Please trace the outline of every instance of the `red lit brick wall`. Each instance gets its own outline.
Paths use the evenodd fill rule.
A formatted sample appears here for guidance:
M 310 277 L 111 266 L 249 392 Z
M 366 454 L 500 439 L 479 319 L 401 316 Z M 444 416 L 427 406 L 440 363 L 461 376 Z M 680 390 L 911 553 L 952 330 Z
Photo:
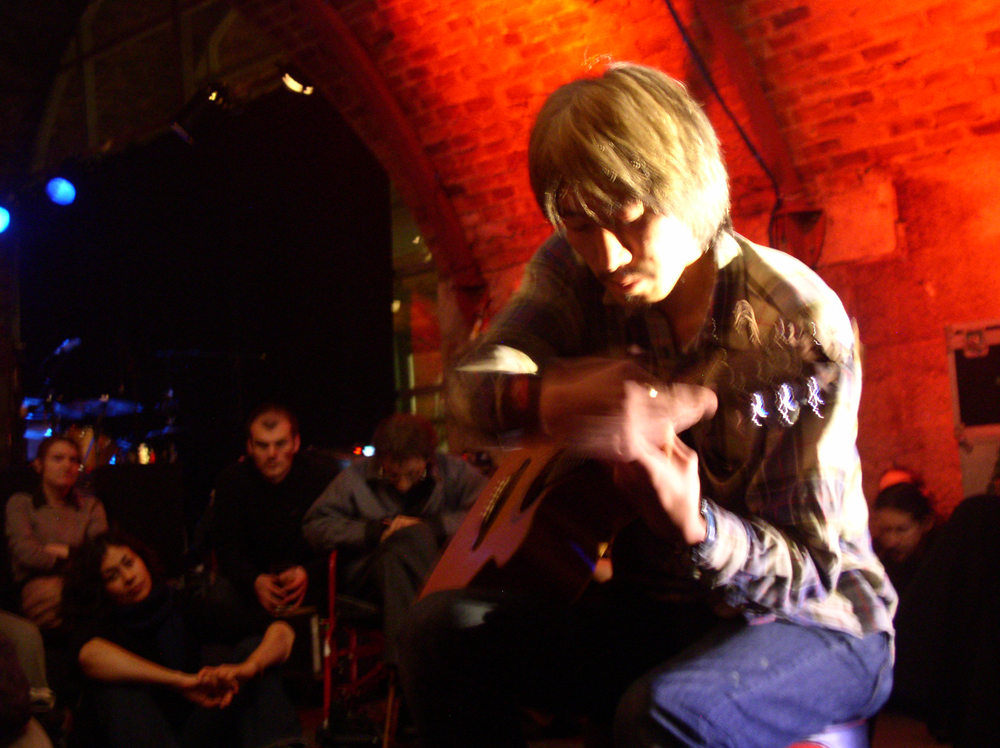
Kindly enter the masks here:
M 954 434 L 943 325 L 1000 317 L 1000 258 L 995 248 L 1000 230 L 995 198 L 1000 192 L 1000 20 L 993 0 L 751 0 L 727 2 L 730 19 L 747 45 L 810 198 L 827 211 L 828 229 L 818 270 L 839 293 L 860 326 L 867 366 L 859 439 L 870 497 L 879 472 L 895 460 L 919 469 L 946 513 L 961 497 L 959 450 Z M 552 88 L 605 60 L 633 60 L 655 65 L 688 82 L 721 132 L 732 176 L 735 225 L 753 240 L 764 241 L 773 198 L 769 183 L 691 63 L 664 0 L 359 0 L 333 3 L 401 111 L 462 229 L 462 238 L 487 282 L 488 315 L 516 288 L 523 264 L 547 231 L 530 195 L 525 172 L 525 144 L 532 116 Z M 241 9 L 284 41 L 357 127 L 397 182 L 405 181 L 405 158 L 390 128 L 382 127 L 363 94 L 369 85 L 325 58 L 305 8 L 322 0 L 236 0 Z M 747 116 L 720 54 L 696 16 L 691 0 L 678 0 L 679 12 L 704 51 L 725 99 L 746 128 Z

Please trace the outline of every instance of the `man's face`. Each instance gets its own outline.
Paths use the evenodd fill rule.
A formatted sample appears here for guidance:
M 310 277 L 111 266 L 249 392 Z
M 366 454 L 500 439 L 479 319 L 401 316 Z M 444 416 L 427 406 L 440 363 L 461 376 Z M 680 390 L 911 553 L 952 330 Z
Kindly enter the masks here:
M 380 479 L 390 485 L 394 486 L 399 493 L 404 494 L 427 477 L 428 462 L 420 457 L 409 457 L 402 460 L 397 460 L 390 458 L 386 458 L 380 461 L 378 474 Z
M 916 519 L 910 512 L 895 508 L 886 507 L 873 511 L 871 522 L 871 530 L 874 544 L 879 554 L 897 563 L 903 562 L 915 552 L 933 523 L 933 519 L 929 518 L 922 522 Z
M 248 453 L 253 459 L 260 473 L 271 483 L 278 484 L 285 478 L 291 469 L 293 460 L 300 447 L 300 439 L 297 434 L 293 434 L 292 425 L 286 418 L 276 418 L 270 414 L 264 414 L 251 424 L 247 448 Z
M 629 203 L 603 222 L 596 221 L 570 200 L 561 212 L 567 240 L 572 248 L 586 263 L 619 304 L 653 304 L 663 300 L 671 293 L 684 270 L 702 255 L 702 248 L 687 225 L 675 217 L 657 214 L 639 202 Z

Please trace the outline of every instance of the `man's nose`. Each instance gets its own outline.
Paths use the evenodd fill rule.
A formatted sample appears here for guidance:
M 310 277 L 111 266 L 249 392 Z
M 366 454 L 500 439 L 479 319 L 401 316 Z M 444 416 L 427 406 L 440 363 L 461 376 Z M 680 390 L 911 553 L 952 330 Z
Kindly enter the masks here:
M 622 243 L 619 237 L 613 230 L 601 227 L 597 237 L 597 261 L 601 270 L 612 273 L 628 265 L 632 260 L 632 254 Z

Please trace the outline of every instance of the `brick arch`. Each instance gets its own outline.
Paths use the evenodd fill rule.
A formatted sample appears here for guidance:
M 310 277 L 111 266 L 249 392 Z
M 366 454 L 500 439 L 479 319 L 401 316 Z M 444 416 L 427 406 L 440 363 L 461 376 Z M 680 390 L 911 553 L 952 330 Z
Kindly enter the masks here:
M 858 320 L 866 352 L 867 373 L 858 444 L 869 477 L 896 460 L 923 468 L 930 487 L 948 505 L 961 497 L 959 454 L 954 444 L 949 382 L 940 323 L 996 319 L 1000 266 L 995 257 L 1000 221 L 991 207 L 1000 188 L 1000 173 L 994 166 L 1000 153 L 1000 27 L 982 0 L 718 0 L 751 60 L 735 72 L 724 61 L 723 41 L 700 16 L 706 0 L 674 0 L 687 27 L 695 29 L 717 84 L 743 126 L 752 116 L 735 79 L 740 72 L 753 74 L 777 114 L 776 132 L 785 140 L 804 192 L 830 216 L 818 268 Z M 520 280 L 523 265 L 548 231 L 527 186 L 525 147 L 530 120 L 548 92 L 603 59 L 632 60 L 659 67 L 684 80 L 705 106 L 722 140 L 732 185 L 734 223 L 740 232 L 763 243 L 775 195 L 731 123 L 698 79 L 663 0 L 328 0 L 366 54 L 416 135 L 415 146 L 432 165 L 429 192 L 441 190 L 461 228 L 461 250 L 488 285 L 486 317 L 499 307 Z M 329 51 L 306 7 L 316 12 L 322 0 L 234 0 L 297 57 L 314 59 L 308 69 L 408 194 L 411 208 L 423 197 L 418 185 L 404 183 L 394 136 Z M 434 245 L 437 260 L 444 264 L 443 249 Z M 430 222 L 413 209 L 430 235 Z
M 438 273 L 467 328 L 482 314 L 487 289 L 477 259 L 472 253 L 455 210 L 409 119 L 391 93 L 381 73 L 348 25 L 336 10 L 322 0 L 236 0 L 240 9 L 279 39 L 306 74 L 312 77 L 318 89 L 334 103 L 383 165 L 415 217 L 431 250 Z

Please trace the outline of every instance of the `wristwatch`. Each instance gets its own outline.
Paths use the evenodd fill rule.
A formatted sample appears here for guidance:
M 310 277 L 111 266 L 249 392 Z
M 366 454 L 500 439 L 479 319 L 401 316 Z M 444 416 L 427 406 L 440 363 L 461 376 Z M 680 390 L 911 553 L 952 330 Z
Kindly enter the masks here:
M 709 501 L 703 496 L 700 501 L 700 513 L 706 524 L 706 531 L 705 538 L 699 543 L 692 547 L 692 553 L 695 560 L 703 560 L 716 539 L 717 535 L 716 521 L 715 514 Z

